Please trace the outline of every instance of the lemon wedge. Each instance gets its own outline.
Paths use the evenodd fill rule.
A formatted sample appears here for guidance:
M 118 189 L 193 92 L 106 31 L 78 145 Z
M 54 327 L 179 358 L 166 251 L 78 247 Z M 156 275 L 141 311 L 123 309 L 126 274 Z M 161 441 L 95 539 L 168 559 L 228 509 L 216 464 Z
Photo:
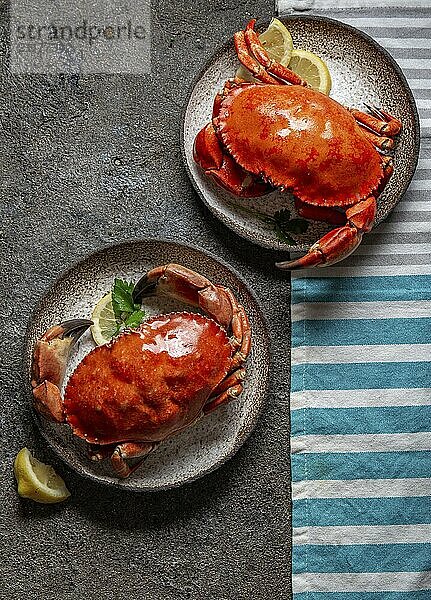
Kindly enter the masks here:
M 293 41 L 290 33 L 280 20 L 273 18 L 268 27 L 259 37 L 262 44 L 265 48 L 270 58 L 280 63 L 285 66 L 288 66 L 293 49 Z M 255 81 L 250 72 L 241 65 L 236 72 L 236 76 L 247 81 Z
M 91 327 L 91 331 L 94 342 L 98 345 L 103 345 L 110 341 L 117 331 L 117 324 L 112 304 L 112 294 L 108 293 L 98 301 L 92 313 L 91 317 L 93 324 Z
M 327 95 L 329 94 L 332 85 L 331 78 L 328 68 L 324 61 L 315 54 L 309 51 L 298 49 L 294 49 L 292 53 L 289 65 L 289 68 L 305 80 L 310 87 Z
M 23 448 L 17 455 L 14 462 L 14 470 L 16 479 L 18 483 L 18 494 L 22 497 L 30 499 L 43 504 L 56 503 L 66 500 L 70 495 L 70 493 L 61 477 L 56 474 L 52 466 L 44 464 L 33 457 L 27 448 Z

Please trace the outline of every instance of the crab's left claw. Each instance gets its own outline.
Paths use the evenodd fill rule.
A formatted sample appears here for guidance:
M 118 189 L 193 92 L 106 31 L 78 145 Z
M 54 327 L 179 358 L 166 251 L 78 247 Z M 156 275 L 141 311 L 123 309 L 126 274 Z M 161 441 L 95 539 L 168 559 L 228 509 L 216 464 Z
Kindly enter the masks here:
M 63 422 L 64 418 L 62 400 L 60 390 L 71 350 L 77 341 L 93 322 L 85 319 L 73 319 L 54 326 L 48 329 L 36 343 L 33 355 L 32 368 L 33 403 L 35 410 L 47 418 L 57 422 Z
M 284 270 L 296 270 L 306 268 L 329 266 L 342 260 L 352 253 L 361 243 L 363 234 L 371 230 L 374 223 L 376 212 L 376 201 L 374 197 L 370 197 L 348 209 L 346 212 L 347 222 L 344 226 L 334 229 L 325 235 L 312 246 L 306 255 L 296 260 L 276 263 L 277 267 Z
M 236 196 L 245 198 L 258 197 L 268 194 L 273 189 L 254 175 L 244 170 L 230 155 L 223 152 L 217 137 L 213 124 L 209 123 L 197 134 L 194 145 L 193 152 L 194 160 L 204 171 L 208 176 L 213 178 L 217 184 Z

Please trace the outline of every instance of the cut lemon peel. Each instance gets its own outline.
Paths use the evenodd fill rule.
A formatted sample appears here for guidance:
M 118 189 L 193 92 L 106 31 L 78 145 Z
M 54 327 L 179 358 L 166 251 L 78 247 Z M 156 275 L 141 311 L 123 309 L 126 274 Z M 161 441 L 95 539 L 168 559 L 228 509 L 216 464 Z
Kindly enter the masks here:
M 270 23 L 269 27 L 258 37 L 265 48 L 270 58 L 280 63 L 284 66 L 288 66 L 289 62 L 290 62 L 293 49 L 293 42 L 292 37 L 289 31 L 279 19 L 273 18 Z
M 93 310 L 91 317 L 93 324 L 91 327 L 91 333 L 95 343 L 98 345 L 102 345 L 108 343 L 117 332 L 118 328 L 112 304 L 112 294 L 108 293 L 100 299 Z
M 14 471 L 18 486 L 18 493 L 21 497 L 29 499 L 42 504 L 49 504 L 61 502 L 67 499 L 71 495 L 65 484 L 64 480 L 55 472 L 52 466 L 43 463 L 34 458 L 27 448 L 23 448 L 17 455 L 14 462 Z
M 294 49 L 292 53 L 291 59 L 288 67 L 306 81 L 310 87 L 327 95 L 329 95 L 332 84 L 329 70 L 325 62 L 318 56 L 310 51 L 299 49 Z

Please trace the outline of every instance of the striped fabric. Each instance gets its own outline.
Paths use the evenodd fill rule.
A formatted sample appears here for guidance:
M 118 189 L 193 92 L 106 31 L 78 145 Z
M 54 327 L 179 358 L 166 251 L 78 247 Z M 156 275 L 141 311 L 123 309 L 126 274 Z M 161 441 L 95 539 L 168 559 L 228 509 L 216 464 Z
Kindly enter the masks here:
M 329 268 L 296 273 L 292 276 L 292 337 L 291 450 L 293 513 L 293 586 L 294 600 L 431 600 L 431 210 L 431 1 L 385 0 L 385 7 L 375 8 L 375 1 L 319 0 L 280 0 L 279 14 L 291 14 L 293 5 L 302 9 L 314 4 L 313 14 L 331 16 L 364 30 L 387 48 L 403 69 L 413 90 L 420 113 L 423 139 L 418 171 L 406 195 L 387 223 L 367 235 L 356 253 L 342 263 Z

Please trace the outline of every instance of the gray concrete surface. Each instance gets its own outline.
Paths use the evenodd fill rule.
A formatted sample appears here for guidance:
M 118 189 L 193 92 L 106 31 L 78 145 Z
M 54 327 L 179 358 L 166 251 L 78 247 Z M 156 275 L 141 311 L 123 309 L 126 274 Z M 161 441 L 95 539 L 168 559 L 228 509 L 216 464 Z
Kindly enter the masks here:
M 271 0 L 171 2 L 161 0 L 153 5 L 153 73 L 143 77 L 95 76 L 79 80 L 74 77 L 10 76 L 7 66 L 6 13 L 2 14 L 1 51 L 2 61 L 0 108 L 2 191 L 0 205 L 1 282 L 0 323 L 1 463 L 0 596 L 1 600 L 112 599 L 178 600 L 183 599 L 290 599 L 289 411 L 289 278 L 273 269 L 274 254 L 249 245 L 220 225 L 202 205 L 189 182 L 181 160 L 179 144 L 180 117 L 191 79 L 214 48 L 252 16 L 266 17 L 274 13 Z M 233 459 L 215 473 L 180 489 L 156 494 L 125 493 L 106 489 L 76 476 L 49 450 L 34 425 L 21 380 L 22 337 L 30 311 L 47 286 L 73 261 L 107 244 L 147 236 L 169 237 L 207 248 L 234 266 L 250 282 L 262 304 L 270 323 L 274 353 L 272 389 L 264 412 L 253 435 Z M 51 463 L 66 480 L 73 496 L 65 505 L 41 506 L 18 498 L 12 471 L 13 456 L 26 445 L 41 459 Z

